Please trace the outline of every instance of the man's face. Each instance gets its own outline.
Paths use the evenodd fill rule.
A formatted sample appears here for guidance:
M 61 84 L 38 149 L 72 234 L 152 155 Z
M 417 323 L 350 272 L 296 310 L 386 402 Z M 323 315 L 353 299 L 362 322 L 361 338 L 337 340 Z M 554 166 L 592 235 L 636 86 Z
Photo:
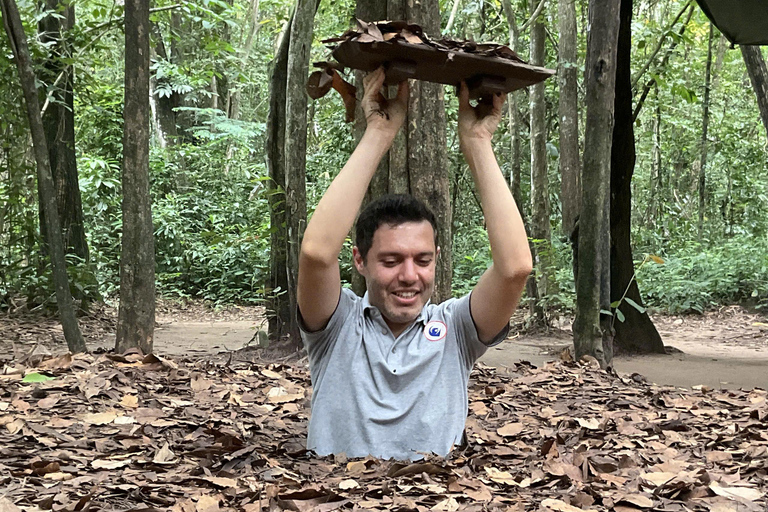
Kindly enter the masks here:
M 394 225 L 383 224 L 375 231 L 372 245 L 364 262 L 356 246 L 353 251 L 356 268 L 366 280 L 370 303 L 381 311 L 387 324 L 396 336 L 418 317 L 423 307 L 431 296 L 434 286 L 436 258 L 440 250 L 435 246 L 434 231 L 428 220 Z

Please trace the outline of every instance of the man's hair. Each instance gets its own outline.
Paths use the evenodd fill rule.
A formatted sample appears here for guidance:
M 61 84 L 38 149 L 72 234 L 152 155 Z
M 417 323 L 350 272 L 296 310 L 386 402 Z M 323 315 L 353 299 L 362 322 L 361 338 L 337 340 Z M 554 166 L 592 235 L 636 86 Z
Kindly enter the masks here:
M 358 217 L 356 227 L 356 245 L 364 261 L 373 243 L 374 234 L 379 227 L 384 224 L 392 226 L 397 226 L 407 222 L 415 222 L 428 221 L 433 228 L 435 239 L 435 244 L 437 248 L 437 225 L 435 217 L 431 210 L 421 201 L 410 195 L 404 194 L 389 194 L 380 197 L 366 205 Z

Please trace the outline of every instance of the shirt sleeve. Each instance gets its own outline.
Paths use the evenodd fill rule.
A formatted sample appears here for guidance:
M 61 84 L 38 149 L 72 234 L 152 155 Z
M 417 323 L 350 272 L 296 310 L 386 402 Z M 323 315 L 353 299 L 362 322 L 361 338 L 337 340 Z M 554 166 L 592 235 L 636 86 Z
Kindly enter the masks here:
M 342 288 L 337 306 L 327 324 L 323 329 L 313 332 L 309 332 L 306 328 L 300 311 L 298 311 L 298 321 L 301 337 L 307 352 L 309 361 L 311 365 L 319 363 L 332 348 L 334 343 L 338 340 L 339 334 L 348 318 L 354 311 L 358 303 L 361 299 L 351 290 L 346 288 Z
M 470 369 L 479 358 L 484 354 L 488 347 L 494 346 L 502 342 L 507 336 L 510 329 L 508 323 L 490 342 L 484 343 L 480 340 L 475 323 L 471 315 L 470 302 L 471 295 L 469 294 L 457 299 L 446 301 L 446 317 L 450 316 L 455 326 L 460 351 L 465 363 L 466 367 Z

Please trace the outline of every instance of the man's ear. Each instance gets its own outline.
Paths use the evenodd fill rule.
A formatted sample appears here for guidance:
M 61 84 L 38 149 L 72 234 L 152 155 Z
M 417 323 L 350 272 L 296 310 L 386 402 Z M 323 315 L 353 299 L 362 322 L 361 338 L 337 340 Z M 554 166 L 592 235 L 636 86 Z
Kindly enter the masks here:
M 364 276 L 364 271 L 365 263 L 363 258 L 357 246 L 353 246 L 353 262 L 357 270 L 360 274 Z
M 436 249 L 436 260 L 439 259 L 440 254 L 441 252 L 441 248 L 438 246 Z

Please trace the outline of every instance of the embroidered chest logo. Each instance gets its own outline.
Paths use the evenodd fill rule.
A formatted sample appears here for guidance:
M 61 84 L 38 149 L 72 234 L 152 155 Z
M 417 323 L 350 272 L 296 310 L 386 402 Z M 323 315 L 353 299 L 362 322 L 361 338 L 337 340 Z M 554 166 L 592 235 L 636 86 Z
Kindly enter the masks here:
M 446 336 L 447 332 L 447 326 L 443 322 L 439 321 L 431 321 L 426 324 L 424 331 L 424 336 L 430 341 L 434 342 L 442 340 Z

